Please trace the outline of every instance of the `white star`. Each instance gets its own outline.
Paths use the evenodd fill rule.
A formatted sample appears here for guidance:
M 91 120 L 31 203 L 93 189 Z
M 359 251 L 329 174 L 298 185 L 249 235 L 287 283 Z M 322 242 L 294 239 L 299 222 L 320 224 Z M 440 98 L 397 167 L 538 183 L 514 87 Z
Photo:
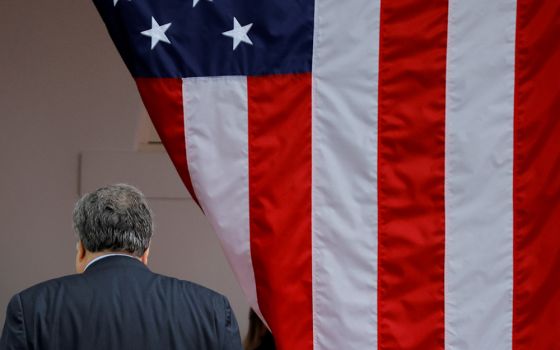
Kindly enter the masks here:
M 243 26 L 242 27 L 234 16 L 234 27 L 232 30 L 224 32 L 222 34 L 229 37 L 233 38 L 233 50 L 235 50 L 242 41 L 248 44 L 253 45 L 253 44 L 249 37 L 248 38 L 248 33 L 251 28 L 253 23 L 248 24 Z
M 200 0 L 193 0 L 193 8 L 198 4 Z M 214 1 L 212 0 L 207 0 L 210 1 Z
M 160 26 L 152 16 L 152 28 L 148 30 L 141 32 L 141 34 L 147 36 L 151 37 L 151 49 L 153 50 L 157 44 L 161 41 L 171 44 L 170 40 L 168 38 L 165 33 L 171 25 L 171 22 L 164 25 Z

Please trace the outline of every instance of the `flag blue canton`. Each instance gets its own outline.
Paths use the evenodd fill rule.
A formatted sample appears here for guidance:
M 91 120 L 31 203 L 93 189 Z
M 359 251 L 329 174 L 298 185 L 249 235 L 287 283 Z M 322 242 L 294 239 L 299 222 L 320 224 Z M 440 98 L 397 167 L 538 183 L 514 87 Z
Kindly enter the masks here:
M 114 42 L 131 73 L 135 77 L 188 77 L 241 75 L 246 76 L 299 73 L 310 72 L 312 67 L 314 4 L 311 0 L 108 0 L 93 0 L 105 23 Z

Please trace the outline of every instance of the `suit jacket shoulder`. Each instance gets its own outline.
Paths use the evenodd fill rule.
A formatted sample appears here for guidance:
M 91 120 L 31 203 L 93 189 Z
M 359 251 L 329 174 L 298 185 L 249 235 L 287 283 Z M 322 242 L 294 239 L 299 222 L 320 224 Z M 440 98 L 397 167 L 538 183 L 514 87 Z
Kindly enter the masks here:
M 187 302 L 195 300 L 198 302 L 194 305 L 190 305 L 191 308 L 196 309 L 201 313 L 211 314 L 214 315 L 212 326 L 207 325 L 216 329 L 217 342 L 224 344 L 224 349 L 241 349 L 240 339 L 238 325 L 230 304 L 227 298 L 223 295 L 213 290 L 193 282 L 179 279 L 158 274 L 154 274 L 166 282 L 165 283 L 173 286 L 172 289 L 176 288 Z

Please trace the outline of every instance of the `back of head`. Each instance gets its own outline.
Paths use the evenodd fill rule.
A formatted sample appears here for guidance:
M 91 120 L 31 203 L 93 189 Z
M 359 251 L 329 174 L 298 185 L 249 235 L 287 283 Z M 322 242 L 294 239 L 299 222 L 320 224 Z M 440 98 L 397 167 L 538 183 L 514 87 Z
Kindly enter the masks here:
M 93 253 L 107 251 L 128 253 L 137 256 L 141 256 L 145 253 L 149 246 L 153 230 L 152 215 L 144 196 L 139 190 L 132 186 L 123 184 L 117 184 L 104 187 L 85 195 L 77 202 L 73 214 L 73 221 L 74 229 L 86 249 Z

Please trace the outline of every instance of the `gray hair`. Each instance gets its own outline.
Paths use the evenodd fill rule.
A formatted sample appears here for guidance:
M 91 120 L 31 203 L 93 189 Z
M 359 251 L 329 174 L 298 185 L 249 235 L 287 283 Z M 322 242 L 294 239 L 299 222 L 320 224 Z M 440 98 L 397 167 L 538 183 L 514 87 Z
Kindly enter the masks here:
M 152 215 L 144 196 L 139 190 L 132 186 L 124 184 L 117 184 L 101 188 L 85 195 L 76 203 L 73 213 L 73 223 L 74 229 L 85 248 L 91 252 L 96 252 L 108 250 L 113 251 L 127 252 L 141 257 L 149 246 L 153 230 Z

